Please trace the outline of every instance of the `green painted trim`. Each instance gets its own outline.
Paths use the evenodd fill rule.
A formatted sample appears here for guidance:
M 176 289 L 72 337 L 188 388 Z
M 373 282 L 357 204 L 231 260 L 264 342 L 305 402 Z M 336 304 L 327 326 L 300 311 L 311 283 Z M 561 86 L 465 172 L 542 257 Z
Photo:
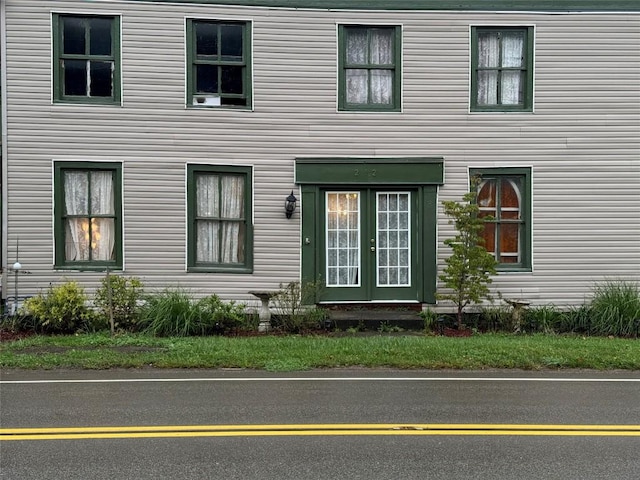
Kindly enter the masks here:
M 498 264 L 496 268 L 499 272 L 532 272 L 532 177 L 531 168 L 525 167 L 502 167 L 500 168 L 469 168 L 469 174 L 470 178 L 476 175 L 498 177 L 516 176 L 522 178 L 523 191 L 522 210 L 524 225 L 520 248 L 522 252 L 522 262 L 518 264 L 512 264 L 506 263 Z
M 121 105 L 121 53 L 120 49 L 121 45 L 120 39 L 121 17 L 112 15 L 72 14 L 64 14 L 52 13 L 52 19 L 53 57 L 52 61 L 53 67 L 53 98 L 55 103 L 88 104 L 113 105 Z M 110 97 L 65 96 L 63 89 L 63 76 L 60 62 L 62 54 L 61 47 L 63 41 L 61 23 L 64 17 L 95 18 L 97 17 L 111 19 L 111 47 L 113 55 L 108 57 L 91 55 L 78 55 L 77 57 L 84 60 L 94 58 L 100 60 L 113 60 L 114 65 L 112 90 L 114 94 Z
M 122 229 L 122 164 L 115 162 L 79 162 L 55 161 L 54 166 L 54 177 L 53 181 L 54 195 L 54 240 L 55 244 L 54 261 L 54 269 L 69 269 L 85 271 L 103 271 L 108 268 L 121 270 L 123 262 L 122 241 L 123 234 Z M 114 186 L 115 248 L 116 259 L 112 261 L 69 262 L 65 260 L 64 243 L 64 202 L 63 173 L 68 170 L 95 171 L 112 171 Z
M 400 157 L 398 158 L 370 158 L 366 159 L 354 158 L 297 158 L 295 162 L 296 184 L 341 185 L 416 185 L 433 184 L 442 185 L 444 181 L 444 165 L 442 157 Z
M 301 185 L 301 202 L 300 211 L 302 212 L 301 219 L 302 245 L 301 243 L 301 277 L 303 283 L 324 282 L 323 276 L 318 273 L 319 257 L 319 246 L 317 230 L 320 220 L 318 201 L 319 192 L 317 186 Z M 314 298 L 315 302 L 320 301 L 320 298 Z M 316 294 L 321 293 L 316 290 Z
M 236 273 L 249 274 L 253 272 L 253 226 L 252 221 L 253 217 L 252 192 L 252 167 L 193 164 L 187 164 L 187 271 L 191 273 Z M 195 176 L 201 173 L 213 173 L 243 175 L 245 179 L 245 211 L 244 215 L 245 223 L 245 260 L 243 264 L 198 264 L 195 260 L 196 238 L 195 234 L 196 214 Z
M 473 112 L 533 112 L 534 69 L 534 48 L 535 36 L 534 27 L 530 26 L 526 27 L 480 27 L 472 26 L 471 31 L 471 78 L 470 101 L 470 110 Z M 520 105 L 504 105 L 500 104 L 492 105 L 478 105 L 477 100 L 478 78 L 478 32 L 489 32 L 521 31 L 524 32 L 526 57 L 525 62 L 526 66 L 525 85 L 523 91 L 523 103 Z
M 436 304 L 437 275 L 437 196 L 438 188 L 434 185 L 423 186 L 422 193 L 422 203 L 421 207 L 422 211 L 422 246 L 423 262 L 422 301 L 429 304 Z
M 248 21 L 216 20 L 214 19 L 187 18 L 186 23 L 187 91 L 186 106 L 190 108 L 240 109 L 245 110 L 251 110 L 253 106 L 252 93 L 253 88 L 252 81 L 252 23 Z M 197 61 L 195 51 L 195 34 L 194 23 L 198 22 L 217 23 L 241 25 L 243 28 L 242 39 L 243 37 L 243 57 L 242 62 L 222 61 L 224 60 L 207 61 L 208 64 L 215 65 L 219 67 L 223 65 L 243 66 L 244 70 L 243 78 L 244 86 L 242 95 L 246 100 L 246 105 L 242 106 L 236 106 L 227 104 L 218 106 L 204 105 L 193 105 L 193 100 L 196 90 L 196 78 L 195 69 Z M 220 92 L 221 88 L 220 79 L 217 86 L 221 97 L 224 96 L 238 98 L 242 96 L 238 94 L 232 95 L 230 94 L 224 95 Z
M 333 10 L 390 10 L 483 11 L 508 11 L 575 12 L 615 12 L 640 11 L 640 5 L 637 0 L 487 0 L 337 0 L 128 0 L 133 2 L 156 3 L 174 3 L 240 6 L 278 8 Z
M 391 112 L 397 112 L 401 111 L 402 101 L 401 95 L 402 89 L 402 31 L 401 27 L 393 25 L 372 25 L 350 24 L 340 24 L 338 27 L 339 64 L 338 69 L 338 83 L 339 87 L 338 98 L 338 111 L 345 111 Z M 388 105 L 368 103 L 366 104 L 358 104 L 348 103 L 346 97 L 347 86 L 346 85 L 346 69 L 353 68 L 369 71 L 380 67 L 373 64 L 359 64 L 356 66 L 347 65 L 347 55 L 346 42 L 347 30 L 354 27 L 364 29 L 378 28 L 389 29 L 393 29 L 394 40 L 393 59 L 393 65 L 381 67 L 385 70 L 393 70 L 393 88 L 392 103 Z

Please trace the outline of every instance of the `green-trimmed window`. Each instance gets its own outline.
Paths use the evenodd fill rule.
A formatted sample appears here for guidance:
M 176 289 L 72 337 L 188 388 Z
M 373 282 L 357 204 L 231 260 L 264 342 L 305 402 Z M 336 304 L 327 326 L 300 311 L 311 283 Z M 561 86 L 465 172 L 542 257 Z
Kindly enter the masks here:
M 251 167 L 194 165 L 189 165 L 187 171 L 188 233 L 188 267 L 190 271 L 223 271 L 248 273 L 252 271 L 253 254 L 252 249 L 252 176 Z
M 382 26 L 338 25 L 339 59 L 338 79 L 339 87 L 339 110 L 401 111 L 401 28 L 397 26 Z
M 472 39 L 471 72 L 471 111 L 532 111 L 533 105 L 533 46 L 534 40 L 533 27 L 472 27 L 471 32 Z
M 498 263 L 498 270 L 531 271 L 531 171 L 527 168 L 491 168 L 489 169 L 472 169 L 470 173 L 472 177 L 480 177 L 477 200 L 481 217 L 485 217 L 485 227 L 483 234 L 486 249 L 494 255 Z
M 53 34 L 54 102 L 99 103 L 120 103 L 120 18 L 116 16 L 53 14 Z
M 242 108 L 252 108 L 251 49 L 251 24 L 247 22 L 203 20 L 188 19 L 187 24 L 187 91 L 188 105 L 196 106 Z
M 54 175 L 55 206 L 54 210 L 55 250 L 55 267 L 60 268 L 97 269 L 122 268 L 122 229 L 121 180 L 122 168 L 120 163 L 84 162 L 55 162 Z

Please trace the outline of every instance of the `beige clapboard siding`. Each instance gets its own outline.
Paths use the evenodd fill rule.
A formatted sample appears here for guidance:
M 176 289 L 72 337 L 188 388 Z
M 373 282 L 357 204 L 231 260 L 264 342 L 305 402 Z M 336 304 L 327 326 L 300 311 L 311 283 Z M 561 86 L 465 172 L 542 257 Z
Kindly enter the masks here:
M 287 221 L 282 212 L 283 199 L 293 187 L 293 168 L 295 156 L 444 156 L 447 182 L 439 191 L 439 200 L 460 198 L 468 182 L 467 167 L 532 166 L 534 209 L 534 273 L 498 275 L 494 287 L 507 296 L 522 296 L 539 303 L 580 303 L 594 282 L 614 276 L 637 280 L 640 267 L 640 220 L 633 213 L 640 210 L 640 167 L 638 163 L 640 89 L 633 82 L 640 73 L 640 35 L 637 15 L 554 15 L 442 12 L 345 12 L 117 2 L 29 1 L 7 0 L 9 151 L 9 257 L 19 236 L 25 264 L 34 272 L 22 282 L 30 293 L 62 275 L 51 272 L 51 159 L 123 161 L 126 274 L 139 275 L 151 289 L 179 284 L 200 294 L 215 292 L 229 299 L 249 299 L 248 289 L 273 287 L 299 277 L 299 213 Z M 254 275 L 185 274 L 185 165 L 189 162 L 251 165 L 254 169 Z M 122 14 L 122 53 L 123 107 L 50 105 L 50 10 Z M 227 18 L 253 21 L 254 111 L 185 110 L 184 18 Z M 374 23 L 403 25 L 403 112 L 390 114 L 336 113 L 336 23 Z M 536 114 L 468 114 L 469 25 L 536 25 Z M 452 231 L 441 213 L 439 220 L 439 264 L 447 254 L 442 242 Z M 93 288 L 102 274 L 63 272 Z

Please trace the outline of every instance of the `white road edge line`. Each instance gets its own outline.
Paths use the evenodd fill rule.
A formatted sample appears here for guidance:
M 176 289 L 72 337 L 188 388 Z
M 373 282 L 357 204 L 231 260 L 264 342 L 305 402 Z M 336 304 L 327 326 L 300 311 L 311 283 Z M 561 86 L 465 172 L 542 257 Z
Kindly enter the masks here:
M 40 380 L 0 380 L 0 385 L 21 384 L 55 384 L 78 383 L 137 383 L 208 382 L 334 382 L 338 381 L 349 382 L 383 382 L 387 381 L 400 382 L 546 382 L 601 383 L 640 383 L 640 378 L 555 378 L 533 377 L 259 377 L 205 378 L 141 378 L 119 379 L 62 379 Z

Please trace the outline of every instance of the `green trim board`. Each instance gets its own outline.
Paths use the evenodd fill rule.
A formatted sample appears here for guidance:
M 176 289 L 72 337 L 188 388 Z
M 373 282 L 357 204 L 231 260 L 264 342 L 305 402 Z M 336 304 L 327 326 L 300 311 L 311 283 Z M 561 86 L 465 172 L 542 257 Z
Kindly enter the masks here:
M 187 268 L 189 272 L 253 273 L 253 245 L 252 168 L 247 166 L 228 166 L 193 164 L 187 164 Z M 211 255 L 214 259 L 210 261 L 196 259 L 198 230 L 197 225 L 200 221 L 205 231 L 217 239 L 218 251 Z M 229 257 L 236 257 L 234 253 L 224 255 L 221 239 L 225 235 L 232 236 L 231 232 L 226 230 L 226 226 L 239 225 L 237 252 L 238 262 L 223 261 Z M 233 178 L 242 177 L 243 185 L 242 208 L 235 202 L 227 203 L 227 212 L 225 212 L 224 194 L 233 188 Z M 199 175 L 215 177 L 217 188 L 211 188 L 211 184 L 203 184 L 204 191 L 202 198 L 208 200 L 199 214 L 197 209 L 198 179 Z M 215 241 L 208 244 L 212 248 L 217 245 Z M 239 212 L 231 211 L 239 208 Z M 218 234 L 212 234 L 215 229 Z
M 640 3 L 636 0 L 395 0 L 391 1 L 387 0 L 128 0 L 133 2 L 156 3 L 168 3 L 201 4 L 227 6 L 242 6 L 276 8 L 334 10 L 390 10 L 483 11 L 570 12 L 621 12 L 640 11 Z
M 441 186 L 444 182 L 444 162 L 442 157 L 409 157 L 387 158 L 348 158 L 295 158 L 295 180 L 297 184 L 352 185 L 373 184 L 416 185 L 433 184 Z
M 115 269 L 121 269 L 123 264 L 122 237 L 122 164 L 115 162 L 78 162 L 56 161 L 54 165 L 54 228 L 55 252 L 54 267 L 58 269 L 66 269 L 96 271 L 103 271 L 108 268 Z M 113 219 L 114 237 L 113 260 L 81 260 L 71 261 L 66 259 L 65 236 L 66 236 L 65 225 L 67 218 L 76 218 L 80 220 L 86 220 L 86 226 L 84 230 L 89 238 L 93 238 L 92 228 L 93 220 L 102 218 Z M 87 195 L 84 206 L 79 208 L 86 208 L 86 212 L 79 214 L 69 214 L 65 207 L 65 199 L 64 176 L 66 172 L 85 173 L 89 175 L 93 172 L 110 172 L 112 176 L 113 214 L 94 213 L 91 193 L 92 181 L 87 182 Z M 72 196 L 77 200 L 82 192 L 78 191 Z M 90 258 L 93 248 L 89 248 L 88 254 Z

